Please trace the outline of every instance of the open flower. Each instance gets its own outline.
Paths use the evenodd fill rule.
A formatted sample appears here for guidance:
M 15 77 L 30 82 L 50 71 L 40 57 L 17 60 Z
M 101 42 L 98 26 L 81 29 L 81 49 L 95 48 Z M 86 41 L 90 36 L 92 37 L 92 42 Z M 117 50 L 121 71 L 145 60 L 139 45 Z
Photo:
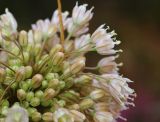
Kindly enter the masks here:
M 27 111 L 23 108 L 17 105 L 14 105 L 13 107 L 8 110 L 8 112 L 5 122 L 29 122 L 29 119 Z

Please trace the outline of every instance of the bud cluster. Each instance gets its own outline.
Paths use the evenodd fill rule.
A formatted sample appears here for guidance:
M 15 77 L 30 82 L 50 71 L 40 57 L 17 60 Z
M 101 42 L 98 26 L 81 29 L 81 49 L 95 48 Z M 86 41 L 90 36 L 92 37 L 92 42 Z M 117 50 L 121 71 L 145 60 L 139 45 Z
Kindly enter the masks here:
M 104 25 L 99 26 L 93 34 L 89 34 L 89 30 L 88 25 L 93 16 L 93 7 L 87 11 L 87 4 L 81 5 L 77 3 L 72 12 L 71 17 L 68 16 L 69 12 L 62 13 L 62 19 L 64 26 L 64 31 L 68 34 L 64 41 L 64 45 L 61 44 L 59 35 L 60 29 L 57 9 L 53 14 L 51 20 L 47 19 L 37 21 L 37 23 L 32 25 L 32 29 L 28 31 L 23 30 L 18 32 L 17 29 L 17 22 L 11 13 L 6 8 L 6 13 L 0 16 L 0 57 L 1 55 L 0 64 L 0 122 L 26 122 L 30 121 L 37 122 L 41 121 L 50 122 L 112 122 L 119 118 L 123 118 L 119 115 L 121 111 L 127 109 L 130 105 L 134 106 L 133 102 L 135 95 L 134 90 L 128 86 L 129 79 L 123 77 L 118 74 L 118 68 L 122 63 L 116 64 L 115 59 L 119 56 L 116 54 L 122 50 L 116 50 L 113 48 L 121 42 L 115 39 L 116 34 L 114 31 L 108 32 L 110 28 L 104 28 Z M 107 57 L 101 59 L 95 67 L 90 67 L 86 66 L 86 58 L 85 54 L 91 51 Z M 91 73 L 96 70 L 97 74 Z

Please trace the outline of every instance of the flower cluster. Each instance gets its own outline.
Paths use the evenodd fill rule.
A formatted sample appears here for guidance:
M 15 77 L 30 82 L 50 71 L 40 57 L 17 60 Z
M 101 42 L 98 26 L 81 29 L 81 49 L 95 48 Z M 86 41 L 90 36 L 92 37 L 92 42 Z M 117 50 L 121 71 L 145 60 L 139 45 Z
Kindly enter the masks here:
M 133 100 L 134 102 L 135 92 L 127 85 L 132 81 L 119 75 L 118 70 L 121 63 L 117 64 L 115 61 L 118 56 L 117 52 L 121 52 L 121 50 L 116 50 L 113 48 L 121 42 L 115 39 L 116 33 L 103 25 L 97 28 L 93 34 L 89 34 L 89 22 L 93 16 L 92 8 L 87 11 L 87 4 L 81 5 L 77 3 L 73 9 L 71 17 L 68 12 L 62 13 L 62 18 L 65 34 L 64 46 L 62 44 L 59 36 L 60 32 L 60 21 L 58 14 L 58 10 L 55 11 L 51 19 L 38 20 L 37 23 L 32 25 L 32 29 L 27 32 L 26 30 L 17 31 L 17 22 L 11 13 L 6 8 L 6 13 L 0 16 L 0 96 L 0 122 L 26 122 L 30 121 L 37 122 L 41 121 L 50 122 L 114 122 L 118 118 L 124 119 L 120 114 L 121 111 L 128 109 L 129 105 L 134 106 Z M 98 62 L 97 66 L 93 67 L 87 67 L 85 54 L 89 52 L 94 52 L 105 57 Z M 97 74 L 92 73 L 94 69 L 97 70 Z

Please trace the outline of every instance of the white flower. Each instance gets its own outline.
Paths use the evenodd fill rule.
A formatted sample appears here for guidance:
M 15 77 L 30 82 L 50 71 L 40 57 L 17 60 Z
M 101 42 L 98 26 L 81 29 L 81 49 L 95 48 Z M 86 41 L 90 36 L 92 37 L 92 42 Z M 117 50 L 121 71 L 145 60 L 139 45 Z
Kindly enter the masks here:
M 29 119 L 27 111 L 23 108 L 17 105 L 14 105 L 13 107 L 8 110 L 8 113 L 6 117 L 5 122 L 29 122 Z
M 115 45 L 116 44 L 120 44 L 120 41 L 115 41 L 114 43 L 114 39 L 112 37 L 117 34 L 113 31 L 108 33 L 105 31 L 108 29 L 104 29 L 104 26 L 106 25 L 102 25 L 92 34 L 91 38 L 94 43 L 95 43 L 95 47 L 98 53 L 102 55 L 107 55 L 114 54 L 119 51 L 117 51 L 113 49 Z
M 118 69 L 118 66 L 122 65 L 120 64 L 122 63 L 118 64 L 116 63 L 115 60 L 117 57 L 118 56 L 109 56 L 111 57 L 106 57 L 101 59 L 98 63 L 98 68 L 100 73 L 117 73 Z
M 65 121 L 66 122 L 74 122 L 74 120 L 70 113 L 67 109 L 63 108 L 57 108 L 59 109 L 55 111 L 53 117 L 54 115 L 54 122 L 58 122 L 61 120 L 59 119 L 64 119 Z
M 15 32 L 17 32 L 17 23 L 13 15 L 12 16 L 12 12 L 11 14 L 7 8 L 5 11 L 6 13 L 0 16 L 1 20 L 0 21 L 0 27 L 6 28 L 10 29 L 8 30 L 14 33 Z
M 112 114 L 109 112 L 96 112 L 94 116 L 94 121 L 97 122 L 113 122 L 114 119 L 113 118 Z
M 51 19 L 51 23 L 57 26 L 58 30 L 60 28 L 59 25 L 60 25 L 59 20 L 58 10 L 56 10 L 53 14 Z M 62 18 L 64 29 L 67 27 L 69 20 L 67 17 L 68 17 L 69 13 L 70 12 L 66 11 L 62 13 Z
M 79 25 L 83 25 L 87 23 L 92 19 L 93 15 L 92 10 L 93 10 L 93 6 L 90 10 L 86 10 L 86 7 L 89 5 L 85 4 L 78 6 L 78 1 L 73 9 L 72 14 L 73 21 L 74 23 Z
M 91 48 L 92 44 L 91 46 L 90 39 L 90 35 L 88 34 L 86 35 L 84 35 L 79 38 L 78 37 L 75 41 L 75 49 L 80 51 L 84 51 L 88 52 Z

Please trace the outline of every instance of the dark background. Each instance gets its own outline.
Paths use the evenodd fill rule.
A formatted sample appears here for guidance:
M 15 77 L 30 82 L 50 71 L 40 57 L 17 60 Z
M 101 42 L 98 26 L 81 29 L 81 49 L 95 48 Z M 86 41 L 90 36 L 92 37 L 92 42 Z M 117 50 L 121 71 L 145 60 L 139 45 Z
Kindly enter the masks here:
M 124 64 L 120 72 L 134 81 L 136 82 L 130 85 L 136 90 L 138 96 L 136 102 L 136 107 L 128 111 L 123 113 L 127 118 L 129 122 L 160 122 L 160 59 L 160 0 L 78 0 L 80 4 L 84 3 L 88 3 L 89 7 L 93 6 L 95 7 L 94 12 L 95 13 L 90 25 L 91 31 L 92 32 L 100 25 L 105 23 L 111 27 L 111 29 L 115 29 L 118 34 L 118 38 L 123 42 L 120 46 L 124 51 L 121 55 L 119 61 L 122 61 Z M 0 0 L 0 14 L 4 13 L 5 8 L 9 8 L 9 10 L 13 13 L 19 24 L 19 29 L 29 29 L 31 24 L 36 22 L 36 20 L 41 19 L 47 18 L 52 16 L 52 12 L 57 8 L 56 0 Z M 63 10 L 71 11 L 74 6 L 76 2 L 75 0 L 62 0 Z M 90 57 L 98 60 L 98 57 L 95 57 L 95 55 L 91 55 Z M 92 59 L 89 63 L 94 63 Z

